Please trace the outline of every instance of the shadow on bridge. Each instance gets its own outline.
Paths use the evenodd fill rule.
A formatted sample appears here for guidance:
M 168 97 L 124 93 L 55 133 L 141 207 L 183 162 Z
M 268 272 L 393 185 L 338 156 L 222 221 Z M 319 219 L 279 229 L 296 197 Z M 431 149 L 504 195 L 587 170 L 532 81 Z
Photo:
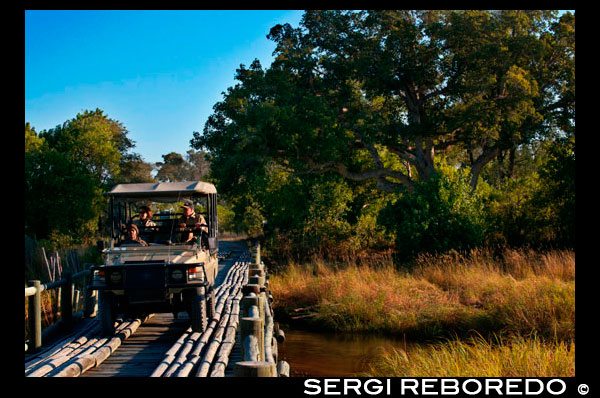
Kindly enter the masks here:
M 178 313 L 178 319 L 174 318 L 173 314 L 158 314 L 141 324 L 135 334 L 124 340 L 119 348 L 99 366 L 91 369 L 81 375 L 81 377 L 149 377 L 162 360 L 166 351 L 171 347 L 190 325 L 190 321 L 186 312 Z

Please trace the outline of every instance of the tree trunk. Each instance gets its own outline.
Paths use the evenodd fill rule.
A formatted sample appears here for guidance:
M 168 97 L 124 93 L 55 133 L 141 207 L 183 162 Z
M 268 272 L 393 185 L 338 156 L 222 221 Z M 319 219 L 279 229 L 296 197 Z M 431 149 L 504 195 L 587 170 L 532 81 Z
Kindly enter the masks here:
M 471 180 L 470 184 L 473 192 L 475 191 L 482 168 L 497 156 L 500 152 L 499 148 L 495 148 L 486 148 L 483 152 L 471 166 Z

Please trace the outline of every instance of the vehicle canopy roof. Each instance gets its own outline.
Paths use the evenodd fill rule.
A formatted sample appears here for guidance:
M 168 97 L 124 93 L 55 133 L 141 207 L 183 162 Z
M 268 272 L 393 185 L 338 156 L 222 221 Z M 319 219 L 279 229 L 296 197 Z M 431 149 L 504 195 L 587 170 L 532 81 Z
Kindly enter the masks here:
M 195 197 L 217 193 L 215 186 L 210 183 L 199 181 L 185 181 L 181 182 L 140 183 L 126 184 L 117 184 L 108 192 L 103 194 L 121 200 L 131 202 L 142 200 L 146 200 L 158 202 L 176 202 L 186 198 Z

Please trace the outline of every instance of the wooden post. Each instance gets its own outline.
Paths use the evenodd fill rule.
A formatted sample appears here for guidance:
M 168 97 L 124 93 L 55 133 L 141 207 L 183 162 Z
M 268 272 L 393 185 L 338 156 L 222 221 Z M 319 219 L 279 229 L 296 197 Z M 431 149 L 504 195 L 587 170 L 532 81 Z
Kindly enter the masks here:
M 248 282 L 250 284 L 255 284 L 261 286 L 261 287 L 264 286 L 265 282 L 265 278 L 261 276 L 250 276 Z
M 285 334 L 283 330 L 279 329 L 278 328 L 276 335 L 275 335 L 278 342 L 280 343 L 284 343 L 285 341 Z
M 72 275 L 70 271 L 65 271 L 63 274 L 65 281 L 63 286 L 61 290 L 61 318 L 63 330 L 68 331 L 72 330 L 73 324 L 73 320 L 72 305 L 73 299 L 72 294 L 73 290 L 72 285 L 73 281 L 72 279 Z
M 257 240 L 255 250 L 255 259 L 254 263 L 260 265 L 261 263 L 260 246 L 260 241 Z
M 263 299 L 262 302 L 264 310 L 265 328 L 265 348 L 264 346 L 265 354 L 265 361 L 270 362 L 276 363 L 273 353 L 273 319 L 269 305 L 266 301 L 266 299 Z M 265 295 L 262 292 L 261 295 Z
M 234 377 L 277 377 L 277 372 L 275 364 L 262 361 L 245 361 L 236 363 L 234 367 Z
M 81 293 L 80 290 L 76 289 L 74 289 L 73 292 L 73 309 L 76 313 L 78 311 L 79 307 L 80 297 Z
M 84 317 L 86 318 L 95 317 L 97 314 L 97 291 L 91 289 L 91 285 L 92 275 L 90 274 L 85 277 L 84 294 Z
M 249 317 L 248 313 L 251 306 L 257 306 L 258 308 L 259 300 L 258 296 L 254 293 L 249 293 L 249 294 L 243 297 L 241 301 L 241 306 L 242 312 L 241 310 L 242 317 Z
M 271 341 L 272 346 L 271 347 L 273 358 L 273 359 L 277 364 L 278 358 L 278 346 L 277 339 L 274 337 L 272 337 L 272 343 Z
M 56 292 L 57 307 L 60 311 L 60 309 L 62 306 L 62 300 L 61 302 L 62 294 L 62 289 L 60 286 L 52 291 Z
M 258 305 L 259 315 L 261 320 L 263 324 L 264 325 L 266 321 L 265 306 L 266 297 L 265 292 L 261 292 L 258 296 Z
M 247 284 L 242 287 L 242 291 L 243 295 L 247 295 L 249 293 L 254 293 L 258 295 L 261 291 L 261 287 L 260 285 L 252 284 Z
M 28 282 L 29 287 L 35 287 L 36 291 L 34 295 L 29 297 L 29 327 L 30 341 L 29 348 L 30 352 L 34 353 L 41 347 L 42 343 L 41 309 L 41 282 L 38 280 L 33 280 Z
M 256 318 L 245 317 L 240 319 L 240 338 L 242 349 L 242 358 L 245 360 L 260 361 L 264 361 L 264 323 L 260 318 L 256 317 Z M 247 336 L 254 336 L 258 347 L 258 351 L 256 354 L 245 342 L 249 340 Z
M 276 369 L 278 378 L 279 377 L 289 377 L 290 369 L 290 368 L 289 364 L 285 361 L 278 361 Z
M 259 318 L 261 319 L 258 305 L 253 305 L 248 308 L 248 317 L 251 318 Z

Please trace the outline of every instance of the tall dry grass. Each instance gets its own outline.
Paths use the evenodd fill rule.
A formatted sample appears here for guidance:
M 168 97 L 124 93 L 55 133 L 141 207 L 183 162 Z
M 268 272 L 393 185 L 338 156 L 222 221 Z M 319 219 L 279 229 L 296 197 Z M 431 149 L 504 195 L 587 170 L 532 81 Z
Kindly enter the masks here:
M 314 327 L 344 331 L 373 331 L 406 335 L 413 338 L 432 338 L 455 333 L 462 335 L 474 330 L 479 332 L 523 335 L 536 334 L 543 338 L 574 339 L 575 301 L 575 263 L 574 252 L 558 251 L 540 253 L 530 250 L 506 250 L 499 256 L 490 251 L 475 250 L 465 254 L 455 253 L 438 256 L 422 256 L 416 259 L 416 265 L 410 271 L 397 269 L 390 258 L 339 267 L 330 265 L 321 260 L 315 260 L 308 264 L 291 264 L 282 272 L 271 276 L 270 287 L 277 299 L 274 305 L 280 314 L 293 316 L 297 308 L 309 308 L 307 322 Z
M 490 342 L 480 337 L 475 337 L 465 341 L 456 340 L 430 345 L 419 345 L 411 346 L 405 350 L 397 349 L 382 353 L 362 376 L 373 377 L 493 377 L 575 377 L 575 342 L 548 342 L 533 338 L 513 338 L 508 341 Z

